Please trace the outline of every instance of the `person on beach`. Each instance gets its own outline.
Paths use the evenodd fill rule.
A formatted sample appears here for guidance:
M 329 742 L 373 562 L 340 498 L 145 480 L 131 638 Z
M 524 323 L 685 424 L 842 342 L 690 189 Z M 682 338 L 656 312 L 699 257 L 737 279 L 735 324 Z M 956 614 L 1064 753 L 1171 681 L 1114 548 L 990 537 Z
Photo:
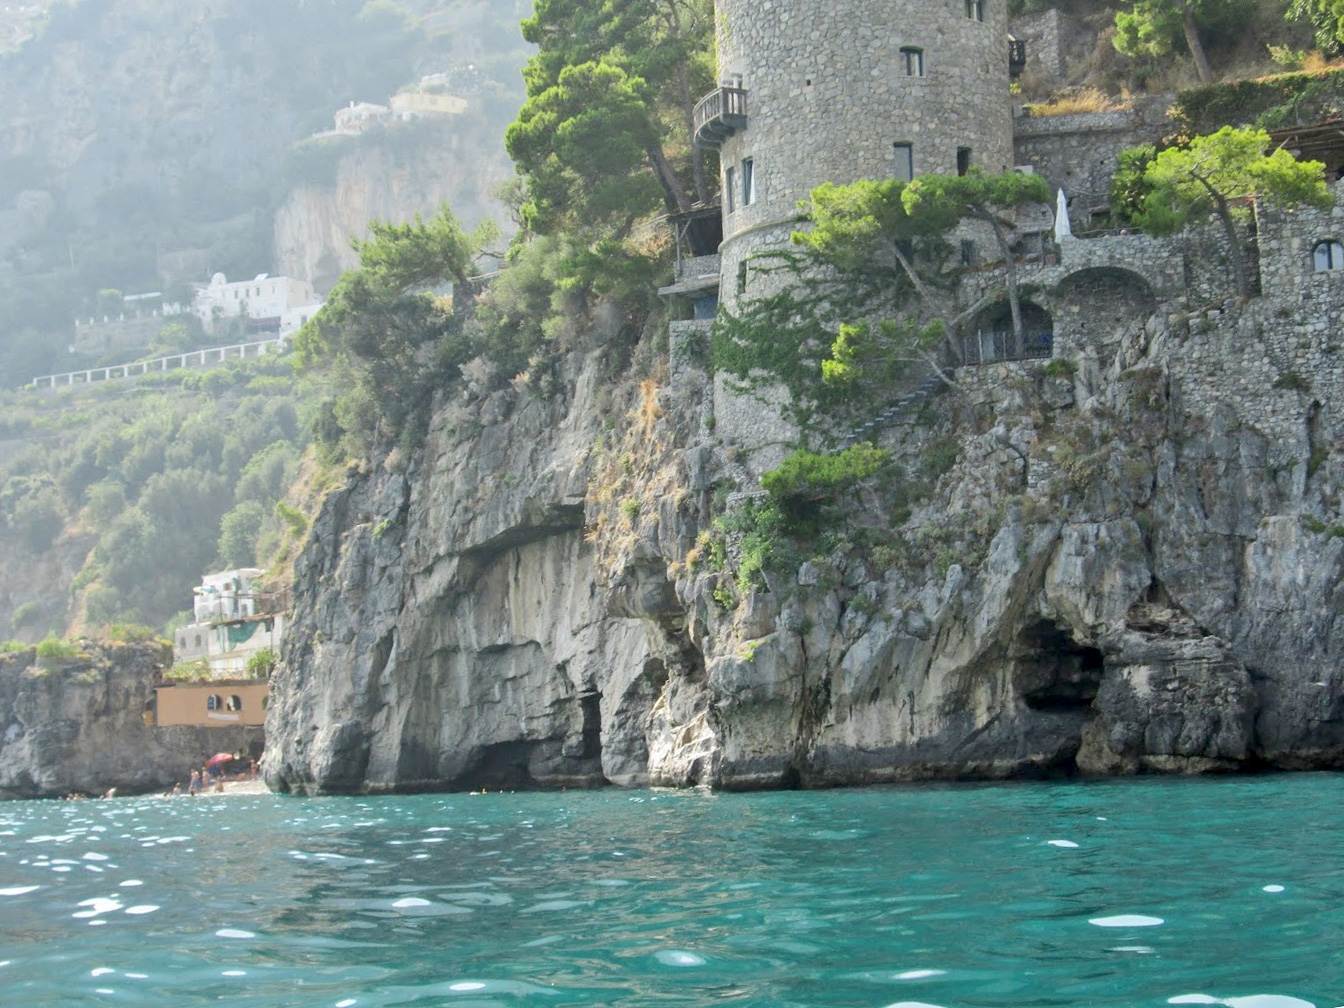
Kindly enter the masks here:
M 199 770 L 193 769 L 191 772 L 188 787 L 188 795 L 194 797 L 198 794 L 201 788 L 202 782 L 201 774 Z

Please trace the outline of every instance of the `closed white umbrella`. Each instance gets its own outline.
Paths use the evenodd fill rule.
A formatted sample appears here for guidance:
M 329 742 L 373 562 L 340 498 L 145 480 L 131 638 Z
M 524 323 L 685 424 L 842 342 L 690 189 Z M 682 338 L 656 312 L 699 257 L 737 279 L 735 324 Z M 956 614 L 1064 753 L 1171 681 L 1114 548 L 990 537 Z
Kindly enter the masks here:
M 1068 213 L 1066 198 L 1062 188 L 1058 190 L 1054 229 L 1055 241 L 1060 241 L 1065 238 L 1072 237 L 1072 233 Z

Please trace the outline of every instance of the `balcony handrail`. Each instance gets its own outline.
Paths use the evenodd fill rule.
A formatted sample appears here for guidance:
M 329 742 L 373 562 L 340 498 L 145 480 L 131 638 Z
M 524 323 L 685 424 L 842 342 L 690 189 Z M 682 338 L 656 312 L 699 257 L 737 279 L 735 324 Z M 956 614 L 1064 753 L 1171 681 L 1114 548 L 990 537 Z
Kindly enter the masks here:
M 693 128 L 698 135 L 702 127 L 716 118 L 739 117 L 745 118 L 747 113 L 747 91 L 743 88 L 727 85 L 722 85 L 700 99 L 695 106 L 693 113 Z
M 1038 330 L 1016 334 L 1011 331 L 1002 331 L 968 334 L 963 338 L 963 364 L 970 365 L 1020 360 L 1047 359 L 1053 356 L 1053 330 Z

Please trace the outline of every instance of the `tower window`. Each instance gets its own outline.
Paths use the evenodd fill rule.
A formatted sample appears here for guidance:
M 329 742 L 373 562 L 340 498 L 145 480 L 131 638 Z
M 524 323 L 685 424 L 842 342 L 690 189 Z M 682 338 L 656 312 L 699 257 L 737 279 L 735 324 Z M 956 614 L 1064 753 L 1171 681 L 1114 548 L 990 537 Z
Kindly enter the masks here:
M 742 202 L 743 206 L 753 204 L 756 199 L 754 172 L 754 162 L 752 158 L 744 158 L 741 163 Z
M 222 706 L 222 701 L 220 697 L 212 694 L 207 696 L 207 710 L 212 711 L 219 710 Z
M 913 163 L 913 145 L 908 142 L 894 142 L 893 149 L 895 162 L 894 177 L 900 181 L 909 182 L 914 178 Z
M 1313 254 L 1314 267 L 1315 271 L 1326 271 L 1344 268 L 1344 245 L 1335 240 L 1325 240 L 1316 245 Z
M 960 254 L 962 266 L 973 266 L 976 262 L 976 246 L 974 241 L 969 239 L 962 239 L 960 242 Z
M 972 150 L 968 147 L 957 147 L 956 164 L 957 175 L 962 176 L 966 175 L 971 165 Z
M 965 4 L 967 17 L 978 22 L 983 22 L 985 19 L 985 5 L 984 0 L 966 0 Z
M 737 293 L 740 295 L 746 293 L 748 278 L 748 265 L 745 259 L 738 263 L 737 269 L 736 284 Z
M 924 77 L 924 55 L 922 49 L 915 47 L 904 47 L 899 50 L 901 71 L 904 76 L 911 77 Z
M 736 181 L 736 169 L 730 166 L 725 169 L 725 180 L 724 184 L 725 204 L 725 211 L 730 214 L 736 211 L 736 195 L 735 191 Z

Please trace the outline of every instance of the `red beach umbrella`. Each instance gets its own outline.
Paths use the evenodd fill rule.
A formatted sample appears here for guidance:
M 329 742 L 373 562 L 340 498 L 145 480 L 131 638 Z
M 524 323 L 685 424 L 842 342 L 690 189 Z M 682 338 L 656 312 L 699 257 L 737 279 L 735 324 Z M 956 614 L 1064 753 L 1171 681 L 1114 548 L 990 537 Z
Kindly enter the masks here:
M 210 757 L 205 763 L 205 767 L 212 767 L 224 763 L 232 761 L 235 757 L 232 753 L 224 752 L 220 752 Z

